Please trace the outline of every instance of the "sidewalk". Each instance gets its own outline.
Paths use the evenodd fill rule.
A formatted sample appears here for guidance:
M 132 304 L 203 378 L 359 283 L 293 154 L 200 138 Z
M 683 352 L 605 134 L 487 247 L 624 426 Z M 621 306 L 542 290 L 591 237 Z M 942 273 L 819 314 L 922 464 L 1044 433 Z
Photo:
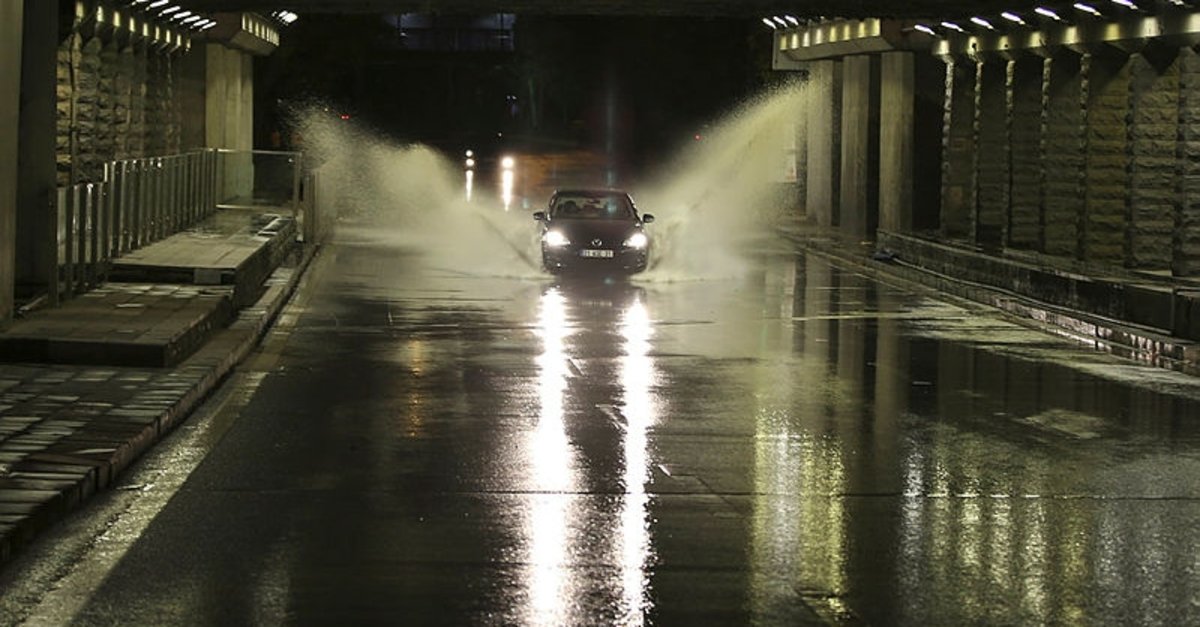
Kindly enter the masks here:
M 223 213 L 196 228 L 153 244 L 122 260 L 140 268 L 114 270 L 114 275 L 156 281 L 127 283 L 113 281 L 58 308 L 37 311 L 0 332 L 0 432 L 0 564 L 46 527 L 66 516 L 91 495 L 108 487 L 116 476 L 188 414 L 250 352 L 289 297 L 314 252 L 310 247 L 298 251 L 293 223 L 287 220 L 261 225 L 261 217 Z

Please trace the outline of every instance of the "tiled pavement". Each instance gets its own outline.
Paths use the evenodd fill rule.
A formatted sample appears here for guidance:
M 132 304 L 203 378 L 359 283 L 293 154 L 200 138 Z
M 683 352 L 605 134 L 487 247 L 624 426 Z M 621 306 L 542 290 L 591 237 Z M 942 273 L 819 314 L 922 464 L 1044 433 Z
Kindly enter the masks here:
M 218 329 L 200 336 L 200 347 L 189 347 L 189 355 L 173 367 L 55 364 L 34 362 L 0 363 L 0 562 L 7 561 L 18 548 L 95 493 L 110 485 L 115 476 L 191 411 L 249 353 L 294 288 L 313 252 L 309 248 L 272 272 L 258 301 L 235 314 L 229 310 L 229 288 L 162 284 L 108 284 L 93 294 L 75 299 L 83 303 L 48 311 L 29 319 L 26 335 L 71 335 L 82 337 L 92 353 L 110 351 L 109 359 L 88 360 L 122 364 L 121 356 L 111 354 L 140 343 L 162 349 L 174 336 L 207 320 L 215 302 L 222 302 L 227 312 Z M 0 350 L 12 350 L 12 344 L 0 344 Z

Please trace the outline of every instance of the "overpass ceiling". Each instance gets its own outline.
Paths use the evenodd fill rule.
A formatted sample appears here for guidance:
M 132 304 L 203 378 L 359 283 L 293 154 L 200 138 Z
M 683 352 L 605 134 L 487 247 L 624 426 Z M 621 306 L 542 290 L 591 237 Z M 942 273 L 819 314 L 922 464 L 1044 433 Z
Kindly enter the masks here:
M 745 17 L 789 14 L 804 19 L 827 17 L 854 18 L 928 18 L 1000 13 L 1004 11 L 1030 10 L 1039 5 L 1063 5 L 1063 2 L 1033 2 L 1026 0 L 179 0 L 193 10 L 206 12 L 291 10 L 302 15 L 317 13 L 420 13 L 463 14 L 506 13 L 551 15 Z

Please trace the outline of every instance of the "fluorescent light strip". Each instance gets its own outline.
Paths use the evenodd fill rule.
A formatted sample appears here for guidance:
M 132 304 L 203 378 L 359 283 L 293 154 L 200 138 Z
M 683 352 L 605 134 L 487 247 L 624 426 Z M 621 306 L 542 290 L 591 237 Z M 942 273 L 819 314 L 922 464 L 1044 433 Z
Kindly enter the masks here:
M 1035 8 L 1035 13 L 1048 18 L 1052 19 L 1056 21 L 1064 21 L 1057 13 L 1052 10 L 1048 8 L 1042 7 Z
M 1002 18 L 1011 22 L 1021 25 L 1027 25 L 1023 18 L 1017 14 L 1010 12 L 1005 12 L 1001 14 Z
M 971 17 L 970 20 L 973 24 L 985 28 L 989 30 L 995 30 L 995 27 L 989 22 L 981 17 Z

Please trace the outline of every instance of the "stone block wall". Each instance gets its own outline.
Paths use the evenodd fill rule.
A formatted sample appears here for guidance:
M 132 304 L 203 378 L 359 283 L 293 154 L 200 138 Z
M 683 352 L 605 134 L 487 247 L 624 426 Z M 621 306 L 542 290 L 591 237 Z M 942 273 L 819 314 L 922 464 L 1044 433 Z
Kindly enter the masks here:
M 125 159 L 130 157 L 130 138 L 132 122 L 132 112 L 133 66 L 135 57 L 132 48 L 128 46 L 123 46 L 118 48 L 115 61 L 116 71 L 113 79 L 114 101 L 114 127 L 115 131 L 114 152 L 114 159 Z
M 1129 148 L 1127 122 L 1129 114 L 1130 65 L 1124 55 L 1088 53 L 1083 57 L 1083 69 L 1088 91 L 1085 180 L 1086 206 L 1086 220 L 1083 226 L 1082 248 L 1085 260 L 1121 264 L 1125 262 L 1125 234 L 1129 177 L 1127 166 Z
M 98 52 L 98 83 L 95 142 L 93 149 L 101 164 L 115 160 L 117 136 L 115 129 L 117 122 L 117 105 L 116 78 L 119 71 L 118 63 L 119 49 L 115 41 L 106 41 L 101 43 Z
M 181 118 L 172 87 L 177 79 L 173 59 L 179 53 L 149 46 L 142 42 L 119 41 L 107 34 L 72 32 L 59 47 L 57 125 L 58 185 L 102 179 L 104 164 L 116 159 L 175 154 L 179 151 Z
M 974 120 L 976 64 L 970 60 L 962 59 L 948 59 L 946 63 L 945 102 L 942 135 L 943 145 L 941 207 L 941 230 L 949 237 L 963 237 L 971 234 L 971 215 L 975 201 L 975 143 Z
M 1084 213 L 1083 177 L 1085 130 L 1084 105 L 1085 93 L 1079 55 L 1069 51 L 1063 51 L 1044 61 L 1043 74 L 1044 129 L 1043 168 L 1044 177 L 1043 206 L 1043 252 L 1066 257 L 1077 257 L 1080 230 L 1079 223 Z
M 102 177 L 102 167 L 105 160 L 100 127 L 101 91 L 101 51 L 104 45 L 97 37 L 83 41 L 75 72 L 74 93 L 75 111 L 74 122 L 76 140 L 74 158 L 77 162 L 76 173 L 80 181 L 96 181 Z
M 978 143 L 977 156 L 977 216 L 976 229 L 977 239 L 984 239 L 998 245 L 1003 238 L 1003 229 L 1007 226 L 1010 200 L 1009 194 L 1010 186 L 1007 84 L 1007 64 L 1001 61 L 979 62 L 979 79 L 976 83 L 976 120 L 975 125 Z
M 1132 56 L 1129 61 L 1131 77 L 1130 89 L 1129 164 L 1129 205 L 1126 234 L 1126 264 L 1134 268 L 1163 269 L 1171 266 L 1171 246 L 1176 200 L 1175 180 L 1180 88 L 1176 50 L 1154 50 Z
M 1043 62 L 1041 58 L 1032 56 L 1008 62 L 1008 83 L 1011 148 L 1011 211 L 1008 234 L 1008 245 L 1029 250 L 1039 250 L 1041 246 L 1042 220 L 1042 186 L 1043 78 Z
M 1200 274 L 1200 55 L 1194 49 L 1186 48 L 1180 51 L 1177 61 L 1180 84 L 1178 110 L 1177 178 L 1175 188 L 1179 205 L 1174 225 L 1172 270 L 1174 274 L 1183 276 Z
M 78 65 L 78 59 L 81 53 L 81 39 L 69 36 L 59 48 L 56 72 L 57 89 L 56 102 L 57 115 L 56 138 L 57 184 L 61 186 L 66 185 L 71 181 L 73 116 L 77 110 L 73 105 L 72 95 L 74 91 L 74 74 Z

